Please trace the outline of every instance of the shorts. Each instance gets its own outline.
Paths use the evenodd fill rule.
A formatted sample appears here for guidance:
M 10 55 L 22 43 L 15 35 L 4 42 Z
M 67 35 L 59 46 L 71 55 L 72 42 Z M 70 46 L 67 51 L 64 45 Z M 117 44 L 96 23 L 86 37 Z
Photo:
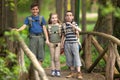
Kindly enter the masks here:
M 30 49 L 33 53 L 33 55 L 34 53 L 36 57 L 39 61 L 43 61 L 45 56 L 45 41 L 43 36 L 39 35 L 30 35 L 30 41 L 29 45 L 30 43 L 29 47 Z
M 65 54 L 66 58 L 66 62 L 67 66 L 72 66 L 77 67 L 82 66 L 79 53 L 79 47 L 77 42 L 69 43 L 71 42 L 65 42 L 64 49 Z

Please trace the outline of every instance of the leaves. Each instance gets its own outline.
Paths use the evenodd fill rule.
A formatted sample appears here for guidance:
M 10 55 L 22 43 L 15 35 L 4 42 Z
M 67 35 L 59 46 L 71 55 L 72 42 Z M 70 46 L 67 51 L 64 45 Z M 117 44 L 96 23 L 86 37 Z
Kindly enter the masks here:
M 111 13 L 113 13 L 114 16 L 120 18 L 120 8 L 118 6 L 117 8 L 114 6 L 113 5 L 109 0 L 106 4 L 107 5 L 102 6 L 104 5 L 100 5 L 101 13 L 104 17 L 105 16 Z
M 8 53 L 7 57 L 0 57 L 0 64 L 3 64 L 1 65 L 0 66 L 0 80 L 17 80 L 18 79 L 19 71 L 19 66 L 16 64 L 15 64 L 11 67 L 7 65 L 9 64 L 5 64 L 9 62 L 7 61 L 16 62 L 17 62 L 16 55 L 12 53 L 11 52 L 6 50 L 7 54 Z
M 114 13 L 115 17 L 116 17 L 120 18 L 120 8 L 116 8 L 116 11 Z
M 113 12 L 114 10 L 115 12 L 115 9 L 112 4 L 111 2 L 107 2 L 107 4 L 105 6 L 101 5 L 100 4 L 101 14 L 104 16 L 108 14 Z

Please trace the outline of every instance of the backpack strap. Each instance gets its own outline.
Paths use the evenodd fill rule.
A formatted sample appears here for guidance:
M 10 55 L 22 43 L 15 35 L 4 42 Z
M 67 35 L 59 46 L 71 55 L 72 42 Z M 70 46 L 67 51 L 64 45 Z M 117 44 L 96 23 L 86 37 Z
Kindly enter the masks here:
M 48 31 L 50 35 L 52 33 L 51 29 L 51 25 L 48 25 Z
M 32 19 L 32 16 L 29 16 L 28 18 L 29 22 L 29 26 L 32 27 L 32 22 L 36 21 Z M 39 16 L 39 22 L 42 27 L 42 16 Z
M 28 17 L 29 23 L 29 27 L 32 27 L 32 24 L 33 20 L 31 16 Z
M 39 22 L 41 26 L 43 26 L 42 23 L 42 16 L 39 16 Z
M 64 34 L 65 36 L 66 34 L 66 25 L 67 24 L 63 23 L 63 28 L 62 26 Z
M 62 34 L 62 25 L 59 25 L 59 31 L 58 32 L 60 37 Z

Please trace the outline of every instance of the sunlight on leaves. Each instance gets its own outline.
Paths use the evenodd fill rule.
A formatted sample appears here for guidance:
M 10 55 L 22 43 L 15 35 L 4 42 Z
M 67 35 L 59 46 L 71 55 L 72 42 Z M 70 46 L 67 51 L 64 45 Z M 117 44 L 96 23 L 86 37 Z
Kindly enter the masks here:
M 20 4 L 27 4 L 25 3 L 29 2 L 29 0 L 18 0 L 18 4 L 22 5 Z
M 115 9 L 112 5 L 112 3 L 108 2 L 107 2 L 106 6 L 101 5 L 100 7 L 102 15 L 104 16 L 108 14 L 113 12 Z
M 119 18 L 120 18 L 120 8 L 116 8 L 116 11 L 114 13 L 115 16 Z

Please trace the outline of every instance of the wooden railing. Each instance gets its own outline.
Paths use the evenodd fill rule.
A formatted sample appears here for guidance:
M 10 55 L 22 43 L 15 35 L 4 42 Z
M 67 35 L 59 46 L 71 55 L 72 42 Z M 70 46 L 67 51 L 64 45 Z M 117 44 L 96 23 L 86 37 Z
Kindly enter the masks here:
M 85 64 L 86 70 L 90 73 L 102 58 L 103 58 L 104 62 L 105 60 L 106 66 L 106 72 L 105 74 L 106 80 L 114 80 L 114 73 L 118 73 L 119 75 L 119 73 L 116 67 L 115 68 L 115 64 L 116 60 L 119 68 L 120 70 L 120 58 L 119 54 L 117 50 L 117 46 L 119 46 L 120 44 L 120 40 L 115 37 L 111 35 L 99 32 L 80 32 L 80 35 L 84 35 L 86 36 L 84 40 L 84 44 L 85 42 L 83 51 L 85 56 L 85 57 L 84 61 L 85 59 Z M 109 41 L 109 43 L 105 49 L 103 48 L 102 47 L 98 42 L 94 36 L 96 36 L 103 37 Z M 92 63 L 91 52 L 92 48 L 91 50 L 92 43 L 98 52 L 99 54 L 99 55 L 96 60 Z
M 19 64 L 20 64 L 20 68 L 21 68 L 20 76 L 21 78 L 19 78 L 19 80 L 23 80 L 23 78 L 22 78 L 24 76 L 24 70 L 22 68 L 24 68 L 24 58 L 23 58 L 24 57 L 24 52 L 25 52 L 26 55 L 27 55 L 27 57 L 30 59 L 31 62 L 32 62 L 34 69 L 35 72 L 37 71 L 37 75 L 40 76 L 40 78 L 39 77 L 36 80 L 49 80 L 43 68 L 42 67 L 39 63 L 34 54 L 31 51 L 25 43 L 21 36 L 19 35 L 19 33 L 16 31 L 14 32 L 15 38 L 17 39 L 19 44 L 20 44 L 21 50 L 20 51 L 21 51 L 21 54 L 19 54 Z M 25 78 L 24 80 L 26 80 Z M 25 51 L 23 52 L 23 51 Z M 36 78 L 36 77 L 35 78 Z
M 103 59 L 106 63 L 106 72 L 105 74 L 106 80 L 113 80 L 114 78 L 114 73 L 118 73 L 119 75 L 119 73 L 116 67 L 115 66 L 115 62 L 116 60 L 119 68 L 120 70 L 120 58 L 119 54 L 117 50 L 117 46 L 119 46 L 120 44 L 120 40 L 113 36 L 108 34 L 97 32 L 80 32 L 80 35 L 84 35 L 86 36 L 85 38 L 85 42 L 83 51 L 85 54 L 85 66 L 86 70 L 90 73 L 102 58 L 103 58 Z M 42 78 L 42 80 L 48 80 L 48 79 L 44 71 L 40 65 L 39 64 L 36 58 L 35 57 L 25 44 L 25 43 L 22 38 L 21 38 L 19 34 L 15 34 L 16 38 L 17 37 L 19 44 L 20 42 L 21 47 L 26 54 L 29 58 L 38 72 L 39 74 Z M 106 38 L 109 42 L 108 46 L 105 49 L 103 48 L 102 47 L 98 42 L 94 36 L 98 36 Z M 99 55 L 95 61 L 93 62 L 92 63 L 91 52 L 92 48 L 91 50 L 92 43 L 98 52 L 99 54 Z

